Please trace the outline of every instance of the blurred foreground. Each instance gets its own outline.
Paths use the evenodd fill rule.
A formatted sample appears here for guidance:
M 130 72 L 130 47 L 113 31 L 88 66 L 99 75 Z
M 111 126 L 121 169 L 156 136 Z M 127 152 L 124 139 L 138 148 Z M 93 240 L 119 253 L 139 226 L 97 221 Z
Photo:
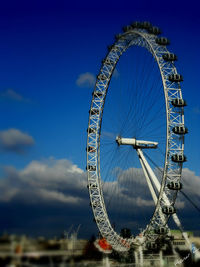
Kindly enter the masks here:
M 75 235 L 68 238 L 63 238 L 45 239 L 44 237 L 30 238 L 23 236 L 9 235 L 5 234 L 0 237 L 0 266 L 10 267 L 41 266 L 60 267 L 77 266 L 93 266 L 98 267 L 103 266 L 107 267 L 111 266 L 130 267 L 137 266 L 134 260 L 134 251 L 130 251 L 125 255 L 120 255 L 114 252 L 108 256 L 109 258 L 98 251 L 94 245 L 95 237 L 93 236 L 89 241 L 85 240 L 77 239 Z M 188 252 L 183 242 L 182 243 L 180 237 L 177 233 L 174 237 L 174 244 L 177 245 L 176 249 L 179 255 L 179 262 L 174 255 L 163 255 L 162 265 L 161 264 L 160 255 L 156 254 L 144 255 L 144 260 L 146 256 L 146 260 L 144 266 L 199 266 L 192 263 L 192 259 L 191 255 L 189 256 Z M 200 238 L 191 236 L 190 235 L 190 240 L 195 244 L 198 249 L 200 248 Z

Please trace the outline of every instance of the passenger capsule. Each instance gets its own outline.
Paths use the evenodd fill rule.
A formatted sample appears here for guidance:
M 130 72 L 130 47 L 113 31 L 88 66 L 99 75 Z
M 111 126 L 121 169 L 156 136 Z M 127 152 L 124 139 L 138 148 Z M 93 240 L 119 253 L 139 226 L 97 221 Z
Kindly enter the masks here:
M 166 227 L 161 227 L 163 226 L 159 227 L 158 227 L 154 229 L 154 231 L 155 233 L 160 235 L 165 234 L 167 234 L 168 230 Z
M 186 101 L 180 98 L 175 98 L 177 99 L 173 99 L 172 102 L 171 102 L 174 107 L 183 107 L 187 105 Z
M 174 156 L 173 154 L 171 158 L 173 162 L 181 163 L 186 161 L 186 156 L 182 154 L 174 154 Z
M 171 82 L 182 82 L 183 80 L 183 79 L 182 75 L 178 74 L 172 74 L 168 76 L 168 80 Z
M 98 115 L 99 113 L 99 109 L 93 108 L 92 107 L 91 111 L 88 112 L 91 112 L 91 115 Z
M 134 22 L 131 24 L 133 28 L 141 28 L 141 22 L 137 21 L 135 22 Z
M 171 130 L 176 134 L 180 135 L 187 134 L 188 133 L 188 129 L 184 126 L 176 126 Z
M 182 188 L 182 183 L 178 181 L 176 182 L 172 181 L 168 183 L 167 186 L 170 190 L 181 190 Z
M 131 31 L 133 29 L 131 25 L 128 25 L 123 27 L 123 31 L 126 32 Z
M 158 244 L 154 242 L 150 242 L 150 241 L 146 243 L 146 248 L 149 250 L 157 250 L 158 248 Z
M 176 213 L 176 210 L 174 206 L 163 206 L 162 208 L 162 212 L 167 215 L 173 214 Z
M 109 78 L 104 74 L 99 74 L 97 77 L 97 79 L 105 81 L 105 80 Z
M 161 30 L 157 27 L 153 26 L 155 27 L 150 27 L 148 30 L 149 33 L 152 34 L 157 35 L 161 34 Z
M 176 61 L 177 60 L 177 56 L 175 54 L 171 53 L 164 53 L 166 54 L 162 54 L 164 55 L 162 56 L 165 61 Z
M 96 171 L 96 166 L 94 165 L 88 165 L 86 168 L 86 170 L 91 171 Z
M 152 26 L 150 22 L 146 21 L 142 22 L 141 21 L 141 26 L 140 27 L 144 29 L 148 29 Z
M 104 93 L 100 91 L 96 91 L 91 94 L 95 97 L 101 97 L 105 94 Z
M 96 152 L 96 148 L 91 146 L 89 146 L 87 150 L 88 152 L 92 153 Z
M 162 45 L 169 45 L 170 43 L 170 41 L 165 37 L 159 37 L 161 38 L 156 38 L 156 40 L 155 40 L 157 44 Z

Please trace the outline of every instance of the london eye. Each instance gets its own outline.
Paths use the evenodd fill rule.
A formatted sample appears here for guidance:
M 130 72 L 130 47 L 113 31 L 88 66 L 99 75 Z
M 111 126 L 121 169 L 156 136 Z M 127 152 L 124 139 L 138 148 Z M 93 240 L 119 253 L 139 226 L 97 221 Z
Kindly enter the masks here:
M 188 131 L 184 123 L 184 108 L 187 102 L 182 98 L 181 85 L 183 79 L 182 75 L 178 72 L 175 66 L 177 57 L 172 51 L 168 50 L 169 40 L 161 35 L 160 29 L 146 22 L 135 22 L 123 28 L 123 33 L 116 35 L 114 43 L 108 47 L 108 51 L 102 62 L 93 93 L 89 116 L 87 135 L 87 163 L 88 185 L 91 206 L 93 211 L 95 221 L 101 234 L 116 251 L 128 251 L 132 243 L 136 245 L 155 246 L 159 243 L 160 237 L 169 234 L 168 219 L 172 216 L 176 224 L 181 227 L 180 222 L 176 214 L 175 204 L 178 191 L 182 188 L 181 180 L 182 166 L 186 159 L 184 152 L 184 136 Z M 154 204 L 151 216 L 141 234 L 142 238 L 126 237 L 122 236 L 113 224 L 114 218 L 109 210 L 109 206 L 117 206 L 123 212 L 124 207 L 131 206 L 131 197 L 125 193 L 124 185 L 126 180 L 126 190 L 130 191 L 132 180 L 143 175 Z M 124 202 L 123 206 L 119 207 L 120 197 Z M 136 201 L 133 195 L 132 200 Z M 113 200 L 114 205 L 110 204 Z

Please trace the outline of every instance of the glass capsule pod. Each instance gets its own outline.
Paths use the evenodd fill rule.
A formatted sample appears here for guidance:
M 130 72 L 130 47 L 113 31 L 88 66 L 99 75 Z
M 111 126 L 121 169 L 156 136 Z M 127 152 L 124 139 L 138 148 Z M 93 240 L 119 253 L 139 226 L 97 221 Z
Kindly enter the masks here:
M 183 107 L 187 105 L 186 101 L 180 98 L 175 98 L 177 99 L 173 99 L 171 102 L 174 107 Z
M 140 27 L 144 29 L 148 29 L 152 26 L 150 22 L 146 21 L 142 22 L 141 21 L 141 26 Z
M 157 228 L 153 231 L 157 234 L 161 234 L 159 235 L 166 234 L 167 234 L 168 230 L 166 227 L 164 227 L 162 226 Z
M 141 26 L 141 22 L 137 21 L 136 21 L 131 24 L 133 28 L 140 28 Z
M 183 80 L 183 76 L 179 74 L 172 74 L 168 76 L 168 80 L 172 82 L 182 82 Z
M 170 190 L 181 190 L 182 188 L 182 183 L 178 181 L 177 182 L 173 181 L 172 181 L 168 183 L 167 186 Z
M 153 26 L 152 28 L 151 26 L 148 30 L 149 33 L 152 34 L 157 35 L 161 34 L 161 32 L 160 28 Z
M 168 39 L 165 37 L 158 37 L 160 38 L 156 38 L 156 40 L 155 40 L 157 44 L 162 45 L 169 45 L 170 43 L 169 39 Z
M 176 134 L 180 135 L 187 134 L 188 133 L 188 129 L 183 125 L 184 126 L 176 126 L 172 128 L 172 131 Z
M 149 250 L 157 250 L 159 246 L 157 245 L 159 244 L 152 241 L 150 241 L 146 243 L 146 248 Z
M 96 166 L 94 165 L 88 165 L 86 168 L 86 170 L 91 171 L 96 171 Z
M 173 162 L 181 163 L 186 161 L 186 156 L 182 154 L 174 154 L 174 156 L 173 154 L 171 158 Z
M 167 215 L 173 214 L 176 213 L 176 210 L 174 206 L 163 206 L 162 208 L 162 212 Z
M 177 56 L 175 54 L 171 53 L 165 53 L 167 54 L 163 54 L 162 58 L 166 61 L 176 61 L 177 60 Z

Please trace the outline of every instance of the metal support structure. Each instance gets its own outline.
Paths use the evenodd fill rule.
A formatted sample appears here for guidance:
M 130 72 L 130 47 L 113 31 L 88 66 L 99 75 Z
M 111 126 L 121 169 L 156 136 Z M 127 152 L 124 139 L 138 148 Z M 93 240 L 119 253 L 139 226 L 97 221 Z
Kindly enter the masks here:
M 133 239 L 124 239 L 114 230 L 109 220 L 103 195 L 101 182 L 100 169 L 100 141 L 102 120 L 105 101 L 109 84 L 117 63 L 123 53 L 131 46 L 138 46 L 142 47 L 150 52 L 156 61 L 159 68 L 163 86 L 163 90 L 165 98 L 166 116 L 166 140 L 165 163 L 163 169 L 163 177 L 160 186 L 154 181 L 158 188 L 160 189 L 155 211 L 150 222 L 147 226 L 145 232 L 145 238 L 148 240 L 155 240 L 157 237 L 151 234 L 153 230 L 159 226 L 165 225 L 169 219 L 168 215 L 161 214 L 160 210 L 166 203 L 166 195 L 170 204 L 174 205 L 177 193 L 176 190 L 169 190 L 166 185 L 169 181 L 180 182 L 182 167 L 182 163 L 173 161 L 172 159 L 174 155 L 182 155 L 184 148 L 184 134 L 177 138 L 177 134 L 173 132 L 174 127 L 179 126 L 184 126 L 184 105 L 175 105 L 177 101 L 180 103 L 184 103 L 180 86 L 180 82 L 174 82 L 169 80 L 169 76 L 173 78 L 177 71 L 173 61 L 166 61 L 163 56 L 169 54 L 166 45 L 157 40 L 157 36 L 146 29 L 140 27 L 136 28 L 129 27 L 127 31 L 119 36 L 114 44 L 110 47 L 107 55 L 103 62 L 98 76 L 96 82 L 90 110 L 88 126 L 87 151 L 88 186 L 92 210 L 93 210 L 94 218 L 101 233 L 116 251 L 125 251 L 129 250 L 130 246 L 134 241 Z M 132 139 L 133 145 L 136 149 L 153 148 L 157 148 L 157 142 L 149 142 L 141 140 Z M 117 137 L 115 142 L 128 142 L 125 138 Z M 151 189 L 154 200 L 156 193 Z
M 138 251 L 136 249 L 134 252 L 135 264 L 137 267 L 139 263 L 138 256 Z
M 120 145 L 129 145 L 133 146 L 136 150 L 143 170 L 147 183 L 155 205 L 157 205 L 158 198 L 155 192 L 154 188 L 152 184 L 154 184 L 154 185 L 157 190 L 159 194 L 161 187 L 161 186 L 159 181 L 149 164 L 144 155 L 142 151 L 142 148 L 153 148 L 152 145 L 153 144 L 157 147 L 158 143 L 154 142 L 144 141 L 139 141 L 134 138 L 122 138 L 117 137 L 116 140 L 119 146 Z M 193 253 L 192 248 L 191 242 L 190 242 L 188 237 L 187 232 L 184 232 L 180 221 L 177 215 L 178 214 L 173 214 L 172 216 L 175 223 L 180 230 L 181 230 L 183 238 L 184 238 L 190 251 Z M 165 193 L 163 193 L 163 198 L 167 206 L 171 205 L 171 204 Z M 200 253 L 197 249 L 196 254 L 196 258 L 200 257 Z M 162 219 L 162 212 L 160 209 L 160 215 Z M 147 147 L 144 147 L 144 143 L 145 145 Z
M 143 247 L 141 246 L 139 246 L 139 266 L 142 266 L 140 267 L 144 266 L 144 262 L 143 251 Z
M 142 151 L 140 150 L 142 149 L 136 149 L 137 153 L 139 157 L 140 162 L 145 176 L 147 183 L 148 186 L 154 202 L 156 207 L 158 199 L 158 198 L 152 185 L 151 178 L 150 173 L 149 175 L 148 169 L 152 169 L 150 168 L 148 168 L 145 164 L 141 156 L 139 155 L 141 154 L 143 155 Z M 165 219 L 163 215 L 161 210 L 159 211 L 160 215 L 160 216 L 163 221 L 164 224 L 165 220 Z
M 140 149 L 138 148 L 142 149 L 143 148 L 148 149 L 153 148 L 157 148 L 158 143 L 156 142 L 140 140 L 136 140 L 136 138 L 124 138 L 117 136 L 116 139 L 117 144 L 120 145 L 131 145 L 136 149 Z
M 155 206 L 156 206 L 157 202 L 158 198 L 157 200 L 157 196 L 151 182 L 149 175 L 143 162 L 140 156 L 139 158 L 140 162 L 145 176 L 147 183 L 148 186 L 152 196 Z M 138 153 L 138 150 L 137 151 Z
M 161 250 L 159 251 L 160 261 L 160 267 L 164 266 L 163 255 L 163 251 Z
M 149 187 L 151 193 L 154 200 L 154 202 L 158 200 L 152 185 L 152 181 L 153 182 L 158 192 L 160 192 L 160 187 L 161 187 L 160 183 L 150 166 L 145 158 L 143 153 L 141 149 L 137 149 L 137 151 L 145 176 L 147 180 L 147 183 Z M 180 221 L 176 213 L 172 215 L 172 217 L 175 223 L 182 233 L 182 235 L 185 240 L 188 247 L 191 252 L 193 254 L 192 247 L 190 240 L 189 240 L 187 232 L 184 232 Z M 166 205 L 170 205 L 169 199 L 167 197 L 165 193 L 163 195 Z M 197 249 L 196 252 L 196 258 L 200 259 L 200 253 Z M 150 178 L 152 179 L 149 179 Z

